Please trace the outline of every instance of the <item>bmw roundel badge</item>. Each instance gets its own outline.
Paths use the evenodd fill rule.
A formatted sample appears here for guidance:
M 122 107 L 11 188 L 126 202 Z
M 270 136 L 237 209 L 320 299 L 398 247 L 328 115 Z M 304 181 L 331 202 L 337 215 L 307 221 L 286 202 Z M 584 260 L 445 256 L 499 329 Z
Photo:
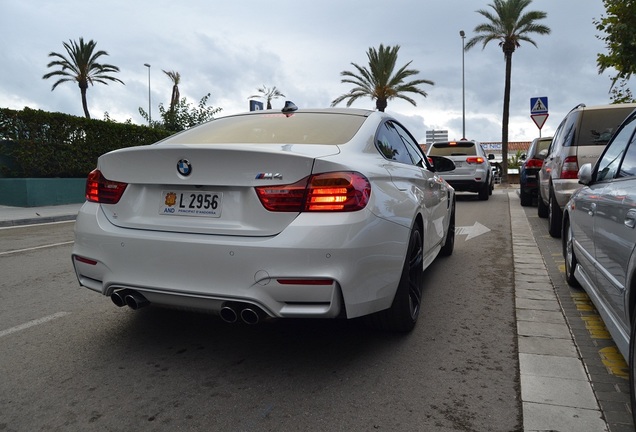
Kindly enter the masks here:
M 182 159 L 178 161 L 177 166 L 178 173 L 185 177 L 189 176 L 192 172 L 192 167 L 190 163 L 187 159 Z

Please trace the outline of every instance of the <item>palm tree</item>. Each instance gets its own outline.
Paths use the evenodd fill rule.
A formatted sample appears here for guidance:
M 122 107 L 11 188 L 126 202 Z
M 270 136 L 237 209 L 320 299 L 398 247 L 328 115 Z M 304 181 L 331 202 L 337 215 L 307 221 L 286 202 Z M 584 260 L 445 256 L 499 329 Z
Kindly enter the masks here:
M 180 96 L 179 90 L 178 86 L 180 82 L 180 73 L 175 71 L 168 71 L 162 70 L 170 79 L 173 83 L 170 106 L 169 110 L 171 113 L 174 112 L 175 108 L 179 102 Z
M 487 19 L 487 22 L 476 26 L 474 31 L 477 35 L 468 41 L 465 47 L 466 52 L 479 43 L 483 43 L 482 50 L 490 41 L 498 41 L 503 51 L 505 60 L 505 81 L 502 126 L 502 163 L 503 167 L 502 182 L 507 183 L 508 149 L 508 126 L 509 120 L 512 55 L 519 46 L 521 41 L 530 43 L 536 47 L 536 43 L 528 35 L 534 33 L 542 35 L 550 34 L 550 28 L 536 22 L 547 17 L 547 13 L 540 11 L 523 12 L 525 8 L 529 6 L 532 0 L 493 0 L 493 4 L 488 5 L 493 11 L 480 9 L 475 11 Z
M 52 91 L 60 84 L 64 82 L 77 82 L 81 93 L 83 110 L 86 118 L 90 119 L 90 116 L 87 105 L 86 92 L 89 84 L 93 86 L 95 82 L 104 84 L 108 84 L 107 81 L 115 81 L 124 84 L 121 80 L 107 74 L 115 72 L 119 72 L 119 68 L 109 64 L 104 64 L 96 63 L 99 57 L 109 55 L 104 51 L 95 51 L 96 43 L 92 39 L 87 43 L 84 42 L 83 38 L 79 38 L 79 43 L 72 41 L 62 43 L 69 57 L 68 58 L 61 54 L 54 52 L 49 53 L 49 57 L 57 58 L 58 59 L 50 62 L 46 67 L 60 67 L 60 69 L 44 75 L 42 79 L 47 79 L 53 77 L 61 77 L 52 86 Z
M 248 99 L 255 98 L 264 98 L 266 101 L 266 109 L 272 109 L 271 100 L 280 97 L 285 97 L 285 95 L 278 90 L 276 86 L 269 88 L 263 85 L 262 87 L 256 90 L 262 94 L 249 96 Z
M 424 84 L 435 85 L 431 80 L 420 79 L 404 82 L 408 77 L 419 74 L 419 70 L 407 69 L 412 61 L 403 66 L 394 73 L 400 45 L 384 47 L 381 43 L 379 49 L 371 48 L 367 51 L 368 63 L 368 68 L 351 63 L 357 70 L 358 74 L 350 71 L 344 71 L 339 74 L 344 77 L 340 82 L 352 84 L 356 86 L 347 93 L 338 97 L 330 103 L 332 107 L 346 99 L 348 108 L 359 98 L 368 96 L 376 100 L 376 108 L 383 112 L 392 98 L 399 98 L 405 100 L 416 106 L 416 102 L 404 93 L 416 93 L 426 97 L 427 93 L 417 86 Z

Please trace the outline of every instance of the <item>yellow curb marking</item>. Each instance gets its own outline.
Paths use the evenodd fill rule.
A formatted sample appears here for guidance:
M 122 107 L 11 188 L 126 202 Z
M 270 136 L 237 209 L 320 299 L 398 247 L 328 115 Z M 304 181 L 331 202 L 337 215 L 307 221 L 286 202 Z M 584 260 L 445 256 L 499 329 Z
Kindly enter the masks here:
M 618 377 L 625 379 L 629 379 L 629 368 L 622 355 L 618 350 L 616 346 L 607 347 L 600 350 L 599 354 L 603 363 L 612 374 Z

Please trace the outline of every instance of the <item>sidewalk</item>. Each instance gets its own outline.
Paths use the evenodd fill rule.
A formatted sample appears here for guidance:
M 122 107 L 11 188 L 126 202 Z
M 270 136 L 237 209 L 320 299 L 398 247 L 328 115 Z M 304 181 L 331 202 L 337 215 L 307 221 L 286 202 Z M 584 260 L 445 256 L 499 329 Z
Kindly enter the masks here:
M 516 311 L 520 373 L 521 398 L 523 413 L 523 428 L 524 432 L 545 431 L 600 432 L 608 430 L 584 365 L 581 359 L 541 254 L 530 228 L 526 215 L 519 205 L 516 185 L 496 186 L 497 193 L 508 194 L 511 223 L 515 280 Z M 0 227 L 7 227 L 75 219 L 82 203 L 57 206 L 26 208 L 0 206 Z
M 65 204 L 67 205 L 36 207 L 18 207 L 4 206 L 0 205 L 0 227 L 6 227 L 63 221 L 74 220 L 82 204 Z

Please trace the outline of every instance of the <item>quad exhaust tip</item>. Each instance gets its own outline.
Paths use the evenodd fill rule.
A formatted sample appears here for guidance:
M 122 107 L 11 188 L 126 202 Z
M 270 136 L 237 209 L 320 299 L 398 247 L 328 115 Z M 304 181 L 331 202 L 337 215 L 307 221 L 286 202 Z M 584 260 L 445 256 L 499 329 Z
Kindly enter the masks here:
M 252 325 L 259 323 L 264 314 L 259 308 L 248 305 L 244 305 L 237 303 L 228 303 L 230 302 L 224 304 L 220 312 L 220 316 L 225 322 L 232 323 L 236 323 L 240 318 L 244 323 Z
M 116 291 L 111 295 L 111 299 L 115 305 L 119 307 L 128 306 L 132 309 L 136 310 L 149 305 L 150 303 L 143 295 L 133 290 L 124 289 Z

